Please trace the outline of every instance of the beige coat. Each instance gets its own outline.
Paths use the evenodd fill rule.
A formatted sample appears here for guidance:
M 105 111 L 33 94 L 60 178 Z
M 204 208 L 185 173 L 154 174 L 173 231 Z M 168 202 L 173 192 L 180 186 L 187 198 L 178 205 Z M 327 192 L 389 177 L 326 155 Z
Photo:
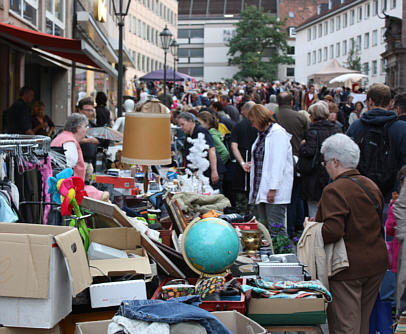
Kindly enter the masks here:
M 343 238 L 333 244 L 324 245 L 323 239 L 321 231 L 323 223 L 313 222 L 307 222 L 306 226 L 300 239 L 297 245 L 298 260 L 307 266 L 307 270 L 313 279 L 319 279 L 323 285 L 327 288 L 329 287 L 328 281 L 329 277 L 333 276 L 339 272 L 349 267 L 349 263 L 345 245 Z

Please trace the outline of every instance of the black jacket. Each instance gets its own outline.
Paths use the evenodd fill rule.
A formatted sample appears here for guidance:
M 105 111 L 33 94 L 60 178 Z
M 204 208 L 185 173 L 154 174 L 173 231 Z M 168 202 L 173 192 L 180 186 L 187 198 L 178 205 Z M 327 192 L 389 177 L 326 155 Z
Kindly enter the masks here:
M 340 132 L 334 124 L 327 120 L 320 120 L 310 125 L 310 127 L 305 137 L 306 142 L 299 147 L 299 159 L 313 159 L 315 155 L 318 155 L 315 167 L 310 174 L 301 176 L 301 193 L 303 199 L 311 201 L 319 201 L 324 187 L 329 183 L 329 176 L 325 168 L 321 164 L 323 158 L 320 152 L 321 145 L 325 139 L 334 134 Z

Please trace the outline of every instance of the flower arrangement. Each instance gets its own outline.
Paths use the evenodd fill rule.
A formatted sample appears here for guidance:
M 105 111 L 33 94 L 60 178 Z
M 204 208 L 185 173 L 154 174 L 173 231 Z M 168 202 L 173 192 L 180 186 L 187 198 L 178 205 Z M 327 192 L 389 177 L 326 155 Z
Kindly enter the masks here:
M 284 225 L 280 223 L 273 223 L 270 227 L 270 232 L 272 240 L 274 254 L 282 254 L 291 253 L 293 252 L 293 248 L 289 238 L 286 234 L 286 232 L 284 228 Z
M 49 186 L 48 191 L 55 202 L 61 204 L 61 216 L 70 216 L 73 210 L 76 217 L 78 218 L 83 217 L 79 206 L 83 199 L 87 195 L 84 189 L 84 182 L 82 178 L 73 175 L 73 170 L 70 168 L 63 170 L 54 177 L 48 177 L 48 184 Z M 78 219 L 77 226 L 82 237 L 85 249 L 87 252 L 89 245 L 89 229 L 83 219 Z M 76 226 L 76 219 L 72 219 L 69 226 Z

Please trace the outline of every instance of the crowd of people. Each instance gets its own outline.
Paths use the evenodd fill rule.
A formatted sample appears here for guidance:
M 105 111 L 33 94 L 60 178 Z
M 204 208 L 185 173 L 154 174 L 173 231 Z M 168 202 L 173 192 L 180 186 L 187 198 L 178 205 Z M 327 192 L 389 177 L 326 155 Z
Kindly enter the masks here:
M 321 234 L 325 245 L 344 240 L 349 266 L 329 276 L 329 288 L 334 298 L 328 309 L 329 333 L 368 333 L 370 315 L 378 297 L 378 290 L 388 268 L 395 273 L 406 270 L 402 255 L 403 238 L 397 235 L 406 216 L 406 187 L 397 194 L 406 174 L 406 94 L 396 94 L 385 84 L 374 84 L 364 93 L 357 84 L 350 89 L 343 87 L 318 89 L 288 81 L 271 83 L 235 81 L 227 85 L 223 83 L 199 83 L 196 88 L 187 90 L 180 85 L 165 90 L 153 83 L 140 84 L 133 100 L 124 102 L 125 112 L 134 111 L 135 103 L 143 103 L 154 95 L 171 110 L 171 122 L 177 130 L 177 139 L 172 145 L 181 155 L 178 160 L 184 167 L 188 167 L 191 144 L 186 137 L 194 139 L 203 134 L 207 147 L 208 168 L 204 174 L 209 178 L 211 187 L 228 197 L 236 211 L 243 215 L 253 214 L 270 228 L 273 223 L 283 224 L 282 233 L 294 240 L 306 229 L 306 222 L 314 221 L 322 223 Z M 94 165 L 98 147 L 105 145 L 96 138 L 86 136 L 86 128 L 125 123 L 115 119 L 115 113 L 109 110 L 106 94 L 98 92 L 95 101 L 87 96 L 78 102 L 77 112 L 68 117 L 63 130 L 52 140 L 52 146 L 64 148 L 67 165 L 73 168 L 75 175 L 85 178 L 87 167 Z M 44 111 L 44 104 L 38 100 L 30 110 L 35 91 L 24 86 L 20 93 L 20 98 L 9 108 L 3 121 L 9 133 L 55 135 L 55 126 Z M 398 275 L 396 306 L 399 314 L 406 303 L 405 288 L 402 275 Z M 93 196 L 102 199 L 106 194 L 95 189 Z M 388 239 L 384 234 L 385 221 Z

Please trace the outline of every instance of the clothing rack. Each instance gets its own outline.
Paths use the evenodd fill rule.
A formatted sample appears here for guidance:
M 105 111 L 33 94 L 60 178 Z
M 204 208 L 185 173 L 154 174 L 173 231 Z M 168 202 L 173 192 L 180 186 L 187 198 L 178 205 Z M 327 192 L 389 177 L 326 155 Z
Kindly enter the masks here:
M 47 154 L 50 150 L 51 138 L 46 136 L 34 135 L 3 134 L 0 134 L 0 153 L 16 154 L 29 155 L 34 154 L 38 156 L 43 156 Z

